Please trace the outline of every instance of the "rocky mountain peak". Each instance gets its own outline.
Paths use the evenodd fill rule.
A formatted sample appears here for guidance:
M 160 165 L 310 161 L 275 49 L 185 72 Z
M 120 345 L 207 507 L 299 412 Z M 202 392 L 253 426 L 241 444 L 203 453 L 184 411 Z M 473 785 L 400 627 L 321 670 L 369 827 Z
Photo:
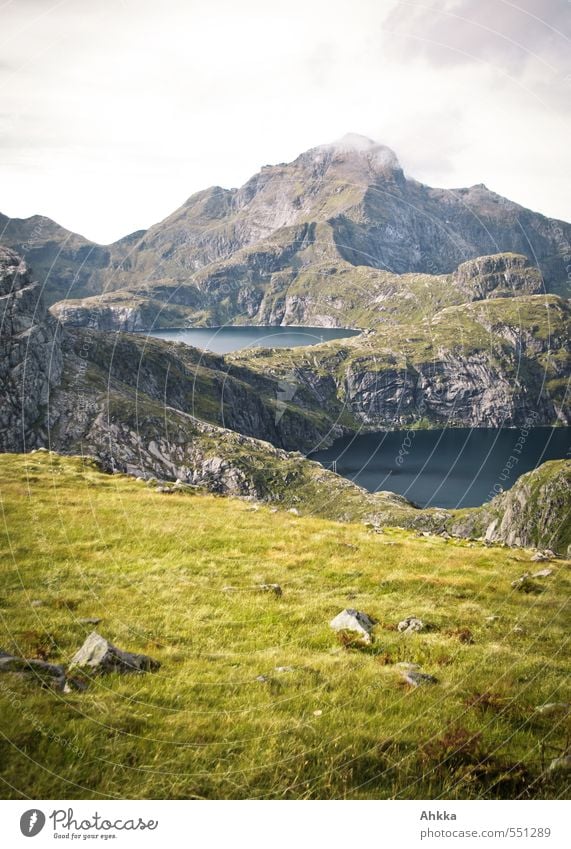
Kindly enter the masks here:
M 312 168 L 322 176 L 331 179 L 344 178 L 364 186 L 377 182 L 379 178 L 404 180 L 404 176 L 398 158 L 392 149 L 360 134 L 348 133 L 336 141 L 320 145 L 301 154 L 292 165 Z

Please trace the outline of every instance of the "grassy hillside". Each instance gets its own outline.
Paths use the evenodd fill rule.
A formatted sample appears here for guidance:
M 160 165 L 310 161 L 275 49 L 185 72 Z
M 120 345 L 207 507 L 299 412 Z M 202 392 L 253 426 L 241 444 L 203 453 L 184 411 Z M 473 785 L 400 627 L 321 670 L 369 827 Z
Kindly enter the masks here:
M 102 475 L 90 462 L 38 453 L 0 456 L 2 508 L 5 521 L 0 582 L 1 650 L 66 663 L 93 627 L 80 619 L 101 618 L 96 630 L 121 647 L 150 654 L 163 664 L 158 672 L 139 676 L 108 676 L 92 679 L 86 692 L 56 693 L 5 672 L 0 678 L 0 772 L 5 796 L 12 798 L 197 798 L 228 797 L 315 798 L 560 797 L 569 791 L 568 774 L 546 770 L 569 742 L 568 718 L 537 713 L 537 705 L 571 700 L 565 653 L 568 636 L 569 562 L 558 561 L 536 594 L 517 592 L 510 583 L 530 567 L 530 552 L 415 535 L 395 528 L 380 535 L 363 525 L 336 523 L 206 494 L 165 494 L 132 478 Z M 328 627 L 329 620 L 346 606 L 362 609 L 378 620 L 372 648 L 347 648 Z M 414 689 L 402 681 L 400 662 L 420 663 L 439 683 Z M 427 631 L 405 637 L 394 629 L 399 620 L 414 614 L 430 625 Z M 282 597 L 255 589 L 264 582 L 280 583 Z

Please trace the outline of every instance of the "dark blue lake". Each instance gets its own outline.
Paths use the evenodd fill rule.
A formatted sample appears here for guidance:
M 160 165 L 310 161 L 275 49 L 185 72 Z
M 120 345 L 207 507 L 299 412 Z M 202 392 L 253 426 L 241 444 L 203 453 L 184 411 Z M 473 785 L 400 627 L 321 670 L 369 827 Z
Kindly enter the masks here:
M 312 454 L 311 459 L 318 460 L 330 469 L 336 463 L 336 471 L 370 491 L 389 490 L 403 495 L 420 506 L 435 506 L 449 508 L 480 506 L 501 488 L 508 490 L 520 475 L 548 460 L 571 458 L 571 428 L 552 428 L 542 427 L 528 429 L 446 429 L 373 433 L 341 438 L 329 448 Z M 507 468 L 511 456 L 515 461 Z
M 225 326 L 214 328 L 198 328 L 163 330 L 154 330 L 148 334 L 155 337 L 184 343 L 219 354 L 223 354 L 250 347 L 293 347 L 313 345 L 335 339 L 357 335 L 359 331 L 345 328 L 260 326 Z

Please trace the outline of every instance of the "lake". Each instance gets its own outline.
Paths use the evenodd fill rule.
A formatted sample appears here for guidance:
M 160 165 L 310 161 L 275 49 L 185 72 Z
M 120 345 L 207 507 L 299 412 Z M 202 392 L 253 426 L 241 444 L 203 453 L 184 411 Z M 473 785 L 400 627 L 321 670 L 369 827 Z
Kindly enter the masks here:
M 478 506 L 491 498 L 500 488 L 509 489 L 520 475 L 548 460 L 571 458 L 571 428 L 555 428 L 542 427 L 527 429 L 446 429 L 371 433 L 338 439 L 330 448 L 312 454 L 311 458 L 319 461 L 330 469 L 335 462 L 337 472 L 370 491 L 388 490 L 401 494 L 422 507 L 427 506 L 450 508 Z M 514 457 L 519 461 L 506 469 L 510 457 Z
M 250 347 L 293 347 L 313 345 L 335 339 L 357 335 L 361 331 L 344 328 L 337 328 L 290 326 L 225 326 L 220 327 L 154 330 L 148 334 L 153 337 L 185 343 L 201 349 L 220 354 L 228 353 Z

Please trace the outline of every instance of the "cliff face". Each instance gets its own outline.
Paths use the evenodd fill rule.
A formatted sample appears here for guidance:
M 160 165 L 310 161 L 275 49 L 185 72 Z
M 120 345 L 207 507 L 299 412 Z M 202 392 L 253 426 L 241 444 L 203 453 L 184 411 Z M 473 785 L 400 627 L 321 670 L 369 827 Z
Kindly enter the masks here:
M 376 422 L 390 416 L 393 421 L 409 406 L 420 405 L 447 416 L 450 404 L 472 416 L 495 416 L 506 398 L 519 399 L 510 414 L 514 420 L 529 408 L 523 389 L 515 390 L 506 376 L 514 344 L 533 353 L 539 363 L 545 351 L 556 361 L 554 339 L 564 348 L 563 334 L 568 324 L 568 309 L 557 297 L 539 298 L 549 313 L 548 332 L 537 322 L 536 295 L 516 299 L 518 323 L 508 317 L 515 300 L 506 298 L 469 304 L 473 323 L 501 337 L 505 372 L 487 373 L 490 363 L 468 357 L 446 360 L 448 371 L 421 365 L 425 351 L 418 338 L 406 337 L 406 328 L 397 328 L 402 354 L 418 364 L 403 370 L 395 366 L 395 356 L 385 350 L 386 362 L 374 375 L 362 352 L 368 335 L 308 349 L 281 351 L 281 362 L 273 351 L 257 351 L 249 361 L 237 356 L 229 360 L 138 336 L 114 335 L 82 329 L 61 333 L 43 305 L 38 288 L 22 260 L 10 250 L 0 249 L 0 270 L 2 418 L 2 451 L 19 451 L 48 446 L 56 451 L 94 456 L 105 469 L 201 486 L 218 493 L 251 497 L 337 519 L 360 520 L 442 531 L 446 527 L 463 536 L 485 534 L 487 539 L 563 550 L 569 543 L 570 461 L 548 463 L 482 508 L 468 511 L 417 510 L 404 499 L 386 492 L 373 495 L 286 448 L 309 447 L 368 416 Z M 282 369 L 300 381 L 286 402 L 280 398 Z M 482 346 L 475 327 L 464 322 L 465 344 Z M 449 388 L 469 372 L 473 381 L 469 392 Z
M 523 295 L 540 295 L 546 290 L 540 271 L 524 255 L 511 253 L 489 256 L 484 256 L 462 263 L 454 274 L 454 282 L 469 301 L 501 297 L 517 297 Z
M 62 370 L 62 354 L 58 329 L 55 321 L 47 313 L 41 296 L 39 284 L 34 281 L 28 268 L 18 255 L 8 249 L 0 247 L 0 382 L 2 401 L 0 416 L 0 450 L 24 451 L 47 441 L 51 422 L 56 414 L 50 403 L 50 394 L 60 381 Z
M 463 536 L 482 534 L 488 542 L 503 542 L 509 545 L 546 548 L 563 555 L 568 555 L 571 543 L 571 460 L 549 461 L 535 470 L 520 477 L 509 491 L 500 494 L 482 507 L 460 512 L 450 523 L 451 530 Z
M 251 351 L 235 355 L 228 360 L 299 383 L 296 402 L 320 405 L 332 419 L 379 429 L 419 425 L 508 426 L 523 424 L 532 414 L 536 424 L 569 424 L 571 413 L 567 385 L 571 364 L 569 348 L 571 317 L 569 303 L 555 296 L 527 295 L 479 301 L 444 308 L 422 320 L 380 323 L 367 333 L 307 349 Z
M 222 358 L 207 355 L 183 345 L 176 346 L 139 336 L 115 335 L 84 329 L 62 331 L 47 312 L 28 268 L 13 251 L 1 248 L 0 253 L 0 374 L 2 399 L 0 451 L 19 452 L 45 446 L 63 453 L 87 454 L 96 457 L 105 468 L 167 479 L 179 479 L 223 493 L 254 496 L 294 504 L 297 490 L 305 491 L 307 499 L 320 486 L 334 487 L 341 495 L 369 514 L 378 503 L 350 483 L 334 477 L 319 484 L 324 469 L 289 450 L 314 445 L 331 426 L 317 409 L 306 411 L 279 400 L 279 382 L 237 366 L 230 375 Z

